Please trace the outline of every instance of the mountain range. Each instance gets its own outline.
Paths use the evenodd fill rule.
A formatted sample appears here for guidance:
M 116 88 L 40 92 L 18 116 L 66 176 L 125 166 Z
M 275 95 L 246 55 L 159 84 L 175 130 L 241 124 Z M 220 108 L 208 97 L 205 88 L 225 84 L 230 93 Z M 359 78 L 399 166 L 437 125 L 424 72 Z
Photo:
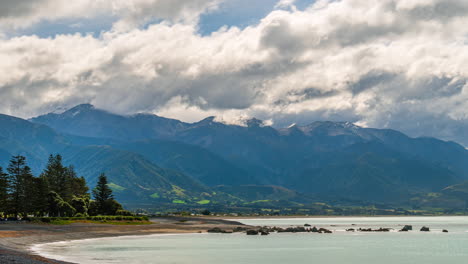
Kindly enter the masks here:
M 257 119 L 247 120 L 244 126 L 220 123 L 212 116 L 195 123 L 187 123 L 150 114 L 116 115 L 84 103 L 61 113 L 51 113 L 26 120 L 0 114 L 0 166 L 6 166 L 11 155 L 20 154 L 27 156 L 30 165 L 35 173 L 39 173 L 44 167 L 49 154 L 62 153 L 67 164 L 73 164 L 80 175 L 84 176 L 92 186 L 100 172 L 106 172 L 118 199 L 125 203 L 204 205 L 209 204 L 249 204 L 261 201 L 285 201 L 298 204 L 323 200 L 328 201 L 344 199 L 369 203 L 389 203 L 397 205 L 419 204 L 449 207 L 453 206 L 466 207 L 468 188 L 468 151 L 459 144 L 431 138 L 412 138 L 395 130 L 364 128 L 348 122 L 317 122 L 304 126 L 293 125 L 287 128 L 274 128 Z

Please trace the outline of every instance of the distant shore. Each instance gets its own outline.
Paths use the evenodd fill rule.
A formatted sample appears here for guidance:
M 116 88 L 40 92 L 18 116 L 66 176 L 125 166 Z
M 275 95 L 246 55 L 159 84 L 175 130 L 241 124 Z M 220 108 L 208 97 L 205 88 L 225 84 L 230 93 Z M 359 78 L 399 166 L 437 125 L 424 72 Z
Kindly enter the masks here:
M 455 217 L 462 217 L 467 215 L 352 215 L 346 216 L 338 215 L 340 216 L 320 215 L 294 215 L 290 216 L 216 216 L 202 217 L 208 219 L 223 219 L 230 220 L 255 219 L 292 219 L 299 218 L 297 219 L 306 218 L 356 218 L 377 217 L 393 217 L 397 218 L 408 217 L 448 217 L 446 216 Z
M 238 222 L 225 220 L 220 218 L 172 217 L 159 217 L 151 219 L 153 223 L 148 225 L 119 225 L 99 224 L 77 223 L 66 225 L 31 224 L 27 223 L 6 223 L 0 224 L 0 263 L 24 263 L 28 264 L 55 263 L 67 263 L 50 259 L 35 255 L 30 250 L 33 245 L 55 242 L 71 240 L 137 235 L 191 233 L 202 233 L 214 227 L 218 227 L 226 229 L 244 225 Z

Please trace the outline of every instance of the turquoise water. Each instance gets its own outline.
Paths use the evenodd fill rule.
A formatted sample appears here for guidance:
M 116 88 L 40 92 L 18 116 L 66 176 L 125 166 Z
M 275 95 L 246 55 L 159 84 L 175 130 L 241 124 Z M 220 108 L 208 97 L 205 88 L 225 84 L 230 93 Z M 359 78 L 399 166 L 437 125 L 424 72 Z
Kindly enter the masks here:
M 245 224 L 277 226 L 302 225 L 308 223 L 333 230 L 334 234 L 317 234 L 313 233 L 297 234 L 282 233 L 265 236 L 248 236 L 244 234 L 204 234 L 158 235 L 110 238 L 53 243 L 36 246 L 32 249 L 45 256 L 77 263 L 114 263 L 207 264 L 221 263 L 234 264 L 264 264 L 304 263 L 383 264 L 397 263 L 404 264 L 434 263 L 464 264 L 468 263 L 468 217 L 370 217 L 368 218 L 315 218 L 293 219 L 256 219 L 242 220 Z M 415 231 L 404 233 L 395 232 L 385 233 L 357 233 L 344 232 L 346 228 L 388 227 L 398 229 L 408 223 L 418 230 L 424 225 L 432 228 L 430 233 Z M 448 229 L 450 233 L 442 233 L 440 229 Z

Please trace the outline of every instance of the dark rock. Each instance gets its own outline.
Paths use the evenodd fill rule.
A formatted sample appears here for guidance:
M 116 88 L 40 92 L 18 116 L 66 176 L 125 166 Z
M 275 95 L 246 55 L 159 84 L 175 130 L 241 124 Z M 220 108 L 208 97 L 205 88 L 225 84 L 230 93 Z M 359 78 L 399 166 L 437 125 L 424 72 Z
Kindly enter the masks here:
M 430 230 L 430 228 L 428 227 L 423 226 L 420 230 L 422 232 L 429 232 Z
M 317 231 L 320 233 L 331 233 L 333 232 L 329 230 L 324 228 L 321 228 Z
M 347 232 L 355 232 L 355 229 L 353 228 L 349 228 L 351 229 L 346 229 Z
M 399 231 L 401 232 L 405 232 L 413 230 L 413 227 L 410 225 L 406 225 Z
M 260 233 L 256 230 L 247 230 L 246 233 L 248 235 L 257 235 Z
M 375 232 L 390 232 L 391 229 L 389 228 L 380 228 L 377 230 L 372 230 Z
M 285 229 L 284 232 L 296 233 L 303 232 L 307 232 L 307 230 L 303 227 L 289 227 Z
M 261 229 L 260 233 L 262 236 L 267 235 L 271 234 L 267 231 L 263 230 L 262 231 Z
M 319 232 L 317 228 L 315 226 L 311 229 L 311 233 L 312 232 L 316 233 Z
M 225 231 L 221 229 L 222 228 L 216 227 L 211 228 L 213 229 L 208 229 L 208 233 L 222 233 Z
M 233 233 L 233 231 L 224 230 L 218 227 L 215 227 L 206 231 L 209 233 L 222 233 L 226 234 Z
M 445 229 L 441 232 L 448 233 L 448 230 Z
M 406 225 L 402 228 L 407 230 L 409 231 L 412 231 L 413 229 L 412 225 Z
M 381 228 L 373 230 L 372 228 L 363 228 L 365 229 L 359 228 L 358 231 L 363 232 L 388 232 L 392 229 L 390 228 Z
M 243 232 L 248 230 L 248 228 L 242 227 L 237 227 L 233 229 L 233 232 Z

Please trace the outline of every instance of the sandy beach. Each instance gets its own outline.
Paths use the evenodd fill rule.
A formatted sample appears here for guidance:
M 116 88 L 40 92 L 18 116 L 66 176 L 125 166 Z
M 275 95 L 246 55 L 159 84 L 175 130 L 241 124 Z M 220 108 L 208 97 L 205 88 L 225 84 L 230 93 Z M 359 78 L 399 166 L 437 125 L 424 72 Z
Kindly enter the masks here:
M 215 227 L 219 227 L 223 229 L 231 229 L 243 225 L 238 222 L 220 219 L 184 217 L 163 217 L 151 219 L 152 224 L 144 225 L 120 225 L 77 223 L 66 225 L 33 224 L 25 223 L 4 223 L 0 224 L 0 263 L 64 263 L 62 262 L 44 258 L 33 254 L 30 250 L 33 245 L 61 241 L 118 236 L 156 234 L 181 233 L 196 233 L 205 232 L 209 229 Z

